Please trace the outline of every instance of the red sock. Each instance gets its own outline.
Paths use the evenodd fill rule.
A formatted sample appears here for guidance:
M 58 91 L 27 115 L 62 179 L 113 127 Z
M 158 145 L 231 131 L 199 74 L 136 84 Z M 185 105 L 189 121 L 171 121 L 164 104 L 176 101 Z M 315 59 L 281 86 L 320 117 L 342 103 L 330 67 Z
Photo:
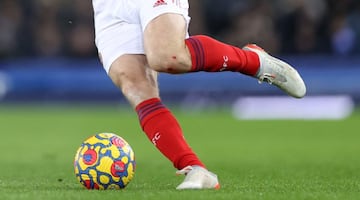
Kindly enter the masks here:
M 205 166 L 198 158 L 186 142 L 183 136 L 182 131 L 177 121 L 170 111 L 162 104 L 160 99 L 156 98 L 152 98 L 145 101 L 136 106 L 136 110 L 143 130 L 146 134 L 150 140 L 160 151 L 164 155 L 172 162 L 175 168 L 181 169 L 189 165 L 194 165 Z
M 189 48 L 192 59 L 192 67 L 191 71 L 195 72 L 198 71 L 216 72 L 221 71 L 227 71 L 240 72 L 247 75 L 251 76 L 255 76 L 258 71 L 260 64 L 259 58 L 257 54 L 253 52 L 243 50 L 234 46 L 229 45 L 218 41 L 210 37 L 202 35 L 193 36 L 185 40 L 187 47 Z

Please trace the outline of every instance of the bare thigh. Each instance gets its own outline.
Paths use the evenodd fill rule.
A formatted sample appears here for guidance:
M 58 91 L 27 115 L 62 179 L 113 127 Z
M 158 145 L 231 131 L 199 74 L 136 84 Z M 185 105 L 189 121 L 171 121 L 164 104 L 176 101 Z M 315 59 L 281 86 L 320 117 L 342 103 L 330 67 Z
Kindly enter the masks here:
M 145 100 L 152 98 L 159 98 L 159 93 L 157 81 L 157 72 L 149 68 L 146 59 L 144 55 L 131 55 L 127 54 L 121 56 L 114 61 L 111 66 L 109 73 L 110 77 L 116 86 L 120 88 L 122 92 L 127 99 L 134 109 L 136 105 L 137 105 Z
M 191 67 L 191 56 L 185 44 L 185 40 L 187 32 L 187 23 L 185 19 L 182 15 L 178 14 L 171 13 L 167 13 L 161 15 L 154 19 L 149 23 L 145 29 L 144 34 L 144 47 L 145 51 L 150 67 L 157 71 L 161 72 L 174 73 L 183 73 L 189 71 Z

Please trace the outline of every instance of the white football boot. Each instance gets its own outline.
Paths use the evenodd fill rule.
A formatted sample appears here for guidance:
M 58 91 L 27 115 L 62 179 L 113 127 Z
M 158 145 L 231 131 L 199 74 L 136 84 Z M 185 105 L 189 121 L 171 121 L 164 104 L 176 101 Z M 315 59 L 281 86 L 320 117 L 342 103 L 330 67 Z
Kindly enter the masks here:
M 303 80 L 299 74 L 295 69 L 285 62 L 270 55 L 257 45 L 253 44 L 249 44 L 242 48 L 245 50 L 251 51 L 256 53 L 259 57 L 260 61 L 260 68 L 256 76 L 260 83 L 265 82 L 276 86 L 287 93 L 287 94 L 296 98 L 301 98 L 305 96 L 306 92 L 306 87 Z
M 188 166 L 176 172 L 177 175 L 184 175 L 186 176 L 183 182 L 179 185 L 178 185 L 176 189 L 180 190 L 189 189 L 219 189 L 220 185 L 216 174 L 213 173 L 202 167 L 198 166 Z

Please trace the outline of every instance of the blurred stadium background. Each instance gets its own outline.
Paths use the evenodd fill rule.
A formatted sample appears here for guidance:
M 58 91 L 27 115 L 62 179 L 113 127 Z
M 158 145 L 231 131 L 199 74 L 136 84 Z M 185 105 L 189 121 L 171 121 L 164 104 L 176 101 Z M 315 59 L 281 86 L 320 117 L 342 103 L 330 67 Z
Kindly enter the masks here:
M 308 96 L 331 95 L 341 95 L 358 104 L 360 100 L 360 84 L 356 83 L 360 70 L 360 2 L 356 0 L 274 0 L 270 1 L 264 0 L 197 0 L 190 2 L 192 20 L 190 30 L 191 34 L 205 34 L 213 36 L 222 41 L 242 46 L 248 43 L 256 43 L 268 50 L 271 54 L 281 57 L 295 65 L 303 76 L 308 88 Z M 98 61 L 94 42 L 93 17 L 91 1 L 79 0 L 0 0 L 0 103 L 23 102 L 97 102 L 102 101 L 125 102 L 121 94 L 106 75 Z M 284 95 L 278 90 L 266 85 L 258 85 L 255 80 L 232 73 L 210 74 L 199 73 L 180 76 L 160 75 L 161 96 L 168 102 L 185 104 L 199 107 L 228 105 L 240 97 L 253 96 Z
M 360 172 L 360 135 L 355 131 L 359 128 L 360 110 L 353 112 L 360 104 L 360 86 L 358 82 L 360 71 L 360 0 L 190 0 L 192 21 L 190 28 L 191 34 L 206 34 L 241 47 L 249 42 L 259 44 L 271 53 L 288 61 L 298 69 L 307 84 L 308 94 L 303 100 L 292 99 L 273 87 L 266 84 L 259 85 L 254 79 L 234 73 L 200 73 L 181 75 L 160 74 L 159 78 L 161 93 L 165 104 L 172 107 L 193 149 L 221 179 L 223 189 L 217 192 L 190 193 L 175 193 L 174 188 L 182 179 L 175 177 L 169 163 L 152 145 L 141 132 L 136 116 L 119 91 L 110 81 L 98 60 L 94 43 L 93 14 L 90 0 L 0 0 L 0 135 L 1 168 L 0 173 L 0 199 L 111 199 L 115 198 L 130 199 L 191 199 L 334 199 L 359 199 Z M 73 174 L 73 157 L 82 140 L 97 132 L 114 132 L 126 138 L 136 152 L 138 168 L 135 179 L 126 192 L 89 193 L 80 187 Z M 232 110 L 236 117 L 247 118 L 261 117 L 289 119 L 294 118 L 347 119 L 343 120 L 266 120 L 262 121 L 238 120 L 231 115 Z

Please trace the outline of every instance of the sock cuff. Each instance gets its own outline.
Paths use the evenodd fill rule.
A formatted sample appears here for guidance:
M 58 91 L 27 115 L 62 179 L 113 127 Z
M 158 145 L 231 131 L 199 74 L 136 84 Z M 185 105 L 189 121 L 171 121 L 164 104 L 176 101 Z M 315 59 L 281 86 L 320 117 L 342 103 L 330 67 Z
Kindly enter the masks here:
M 136 112 L 137 112 L 145 106 L 151 104 L 159 102 L 160 102 L 162 101 L 158 98 L 152 98 L 145 100 L 138 104 L 135 108 Z
M 164 112 L 169 112 L 169 111 L 164 104 L 162 104 L 161 100 L 158 98 L 152 98 L 147 100 L 146 100 L 137 105 L 135 109 L 138 115 L 139 120 L 142 128 L 144 128 L 144 127 L 149 119 L 150 119 L 154 116 Z
M 192 63 L 191 71 L 193 72 L 202 71 L 204 66 L 205 66 L 205 61 L 204 56 L 205 58 L 205 52 L 200 40 L 199 40 L 198 36 L 193 36 L 185 40 L 185 43 L 189 50 L 191 55 Z

